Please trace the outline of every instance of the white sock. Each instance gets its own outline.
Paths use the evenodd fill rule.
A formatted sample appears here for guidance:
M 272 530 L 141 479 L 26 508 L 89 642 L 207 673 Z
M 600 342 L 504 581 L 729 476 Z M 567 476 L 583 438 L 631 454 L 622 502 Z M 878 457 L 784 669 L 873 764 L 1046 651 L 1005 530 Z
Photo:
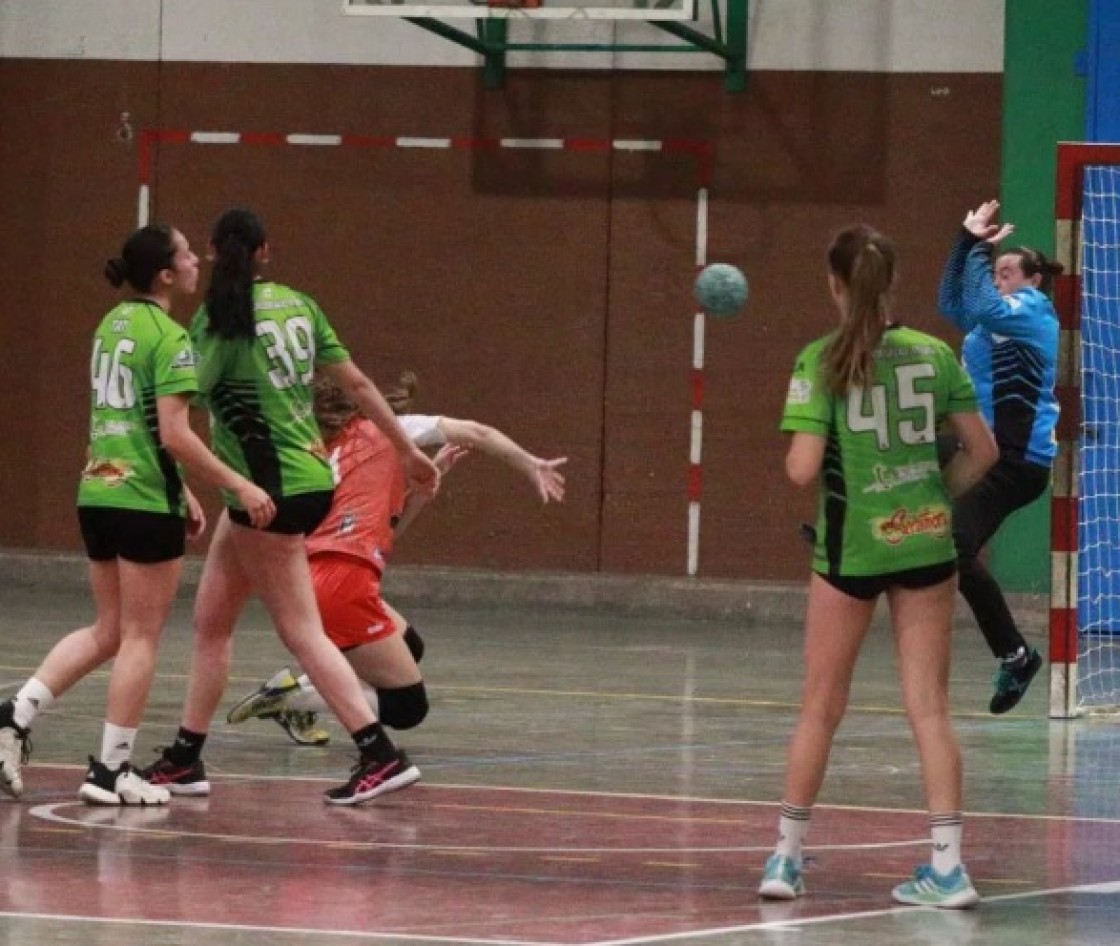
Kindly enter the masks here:
M 299 711 L 309 711 L 319 713 L 329 713 L 330 709 L 326 702 L 305 674 L 298 678 L 300 691 L 285 698 L 284 709 Z M 378 699 L 376 691 L 363 682 L 361 690 L 376 716 L 378 710 Z
M 931 866 L 938 874 L 945 875 L 961 864 L 961 857 L 963 826 L 961 812 L 948 812 L 950 813 L 931 814 L 929 819 L 932 842 Z
M 23 686 L 16 695 L 13 701 L 13 713 L 15 724 L 24 729 L 30 728 L 34 720 L 39 713 L 47 708 L 54 699 L 52 692 L 41 682 L 34 678 L 30 678 Z
M 299 690 L 287 696 L 284 701 L 284 710 L 309 711 L 319 713 L 329 712 L 329 708 L 325 701 L 306 675 L 302 675 L 298 678 Z
M 811 808 L 796 806 L 783 802 L 780 809 L 779 830 L 779 838 L 775 853 L 789 857 L 800 866 L 802 862 L 802 847 L 809 828 Z
M 104 725 L 100 761 L 108 767 L 116 769 L 130 761 L 138 729 L 132 728 L 125 728 L 106 722 Z

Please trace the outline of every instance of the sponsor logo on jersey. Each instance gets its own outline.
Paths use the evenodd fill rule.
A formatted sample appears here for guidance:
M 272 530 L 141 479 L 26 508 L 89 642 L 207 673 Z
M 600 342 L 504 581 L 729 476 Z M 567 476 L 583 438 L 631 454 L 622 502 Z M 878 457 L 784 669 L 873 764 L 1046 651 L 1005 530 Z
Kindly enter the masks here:
M 940 467 L 936 461 L 923 461 L 891 468 L 883 464 L 876 464 L 872 470 L 873 481 L 863 489 L 863 493 L 881 493 L 888 492 L 898 487 L 917 482 L 933 476 L 940 476 Z
M 795 377 L 791 379 L 787 396 L 787 404 L 792 405 L 803 405 L 808 403 L 811 399 L 813 387 L 812 381 L 808 379 Z
M 88 481 L 99 480 L 106 486 L 113 488 L 120 486 L 130 477 L 134 475 L 132 465 L 122 460 L 110 459 L 97 460 L 91 459 L 82 472 L 82 481 Z
M 889 517 L 872 519 L 871 525 L 873 537 L 894 547 L 915 536 L 932 536 L 940 538 L 949 535 L 950 516 L 948 508 L 944 506 L 927 506 L 913 512 L 903 508 L 896 509 Z
M 170 365 L 171 369 L 185 369 L 194 368 L 198 362 L 198 360 L 192 348 L 186 348 L 179 352 Z
M 351 533 L 355 530 L 357 523 L 357 515 L 349 511 L 341 516 L 337 530 L 337 535 L 347 535 Z
M 108 420 L 93 423 L 91 427 L 91 440 L 95 440 L 106 437 L 121 436 L 126 436 L 132 432 L 134 428 L 133 422 L 122 420 Z

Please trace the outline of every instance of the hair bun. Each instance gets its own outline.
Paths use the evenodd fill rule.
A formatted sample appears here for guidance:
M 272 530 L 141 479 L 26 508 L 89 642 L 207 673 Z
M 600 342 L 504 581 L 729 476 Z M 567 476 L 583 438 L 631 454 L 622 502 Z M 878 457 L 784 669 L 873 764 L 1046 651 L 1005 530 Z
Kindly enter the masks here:
M 107 261 L 103 271 L 106 278 L 113 286 L 117 288 L 121 287 L 128 277 L 129 269 L 127 262 L 122 257 L 114 257 Z

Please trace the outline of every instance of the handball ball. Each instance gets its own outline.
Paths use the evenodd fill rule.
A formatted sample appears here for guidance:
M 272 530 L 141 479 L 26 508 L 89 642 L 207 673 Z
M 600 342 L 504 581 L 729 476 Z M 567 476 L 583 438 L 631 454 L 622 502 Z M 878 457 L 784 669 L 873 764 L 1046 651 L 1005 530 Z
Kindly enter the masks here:
M 734 316 L 740 312 L 745 304 L 748 293 L 748 285 L 745 275 L 736 267 L 728 264 L 716 263 L 707 266 L 698 274 L 694 286 L 694 295 L 698 303 L 709 315 L 722 318 Z

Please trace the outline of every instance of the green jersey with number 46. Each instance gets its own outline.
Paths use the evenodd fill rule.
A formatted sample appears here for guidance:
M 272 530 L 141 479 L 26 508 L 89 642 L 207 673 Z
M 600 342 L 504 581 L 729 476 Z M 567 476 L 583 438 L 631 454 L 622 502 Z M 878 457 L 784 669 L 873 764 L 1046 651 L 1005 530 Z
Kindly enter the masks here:
M 157 398 L 168 395 L 193 395 L 197 390 L 194 353 L 186 331 L 153 302 L 138 300 L 121 303 L 106 315 L 95 332 L 91 364 L 92 400 L 88 461 L 82 473 L 78 496 L 78 506 L 103 507 L 185 515 L 185 499 L 181 470 L 159 441 Z
M 823 382 L 822 358 L 831 335 L 809 344 L 798 357 L 787 395 L 781 426 L 782 431 L 816 434 L 827 439 L 821 474 L 813 567 L 819 573 L 840 576 L 868 576 L 945 563 L 955 558 L 951 524 L 951 505 L 939 468 L 935 438 L 938 427 L 948 414 L 974 412 L 978 409 L 973 385 L 946 343 L 918 331 L 896 326 L 887 329 L 875 355 L 874 384 L 841 397 L 832 394 Z
M 212 445 L 217 456 L 277 499 L 334 488 L 333 477 L 313 412 L 312 382 L 316 365 L 343 362 L 350 358 L 316 303 L 304 294 L 273 282 L 254 283 L 255 338 L 229 340 L 208 331 L 208 315 L 205 305 L 195 314 L 190 333 L 198 355 L 199 385 L 212 416 Z M 224 493 L 226 505 L 240 509 L 232 493 Z

